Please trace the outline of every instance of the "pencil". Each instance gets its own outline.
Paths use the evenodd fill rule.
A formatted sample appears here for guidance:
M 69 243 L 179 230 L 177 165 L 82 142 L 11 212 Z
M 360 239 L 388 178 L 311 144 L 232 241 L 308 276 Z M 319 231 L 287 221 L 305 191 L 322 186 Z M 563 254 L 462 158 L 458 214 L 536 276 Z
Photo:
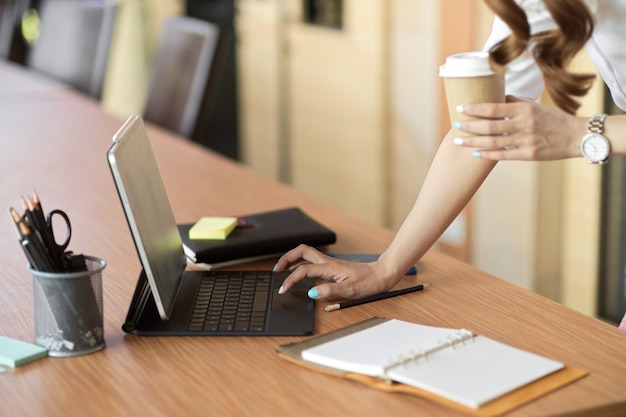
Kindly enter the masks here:
M 41 248 L 36 247 L 31 241 L 32 233 L 26 220 L 21 217 L 14 208 L 10 207 L 9 211 L 16 228 L 20 243 L 30 264 L 34 269 L 43 270 L 47 270 L 50 266 L 42 255 L 41 252 Z
M 19 241 L 30 264 L 34 268 L 40 266 L 34 256 L 32 248 L 29 241 L 24 236 L 28 233 L 26 225 L 23 224 L 21 217 L 13 207 L 9 207 L 9 212 L 15 225 L 16 229 L 19 239 Z
M 34 192 L 34 197 L 30 199 L 21 198 L 25 209 L 26 216 L 29 220 L 32 227 L 43 244 L 45 249 L 49 256 L 49 260 L 52 264 L 55 271 L 63 272 L 63 265 L 60 256 L 61 254 L 55 252 L 56 245 L 52 234 L 49 228 L 44 215 L 38 195 Z
M 24 237 L 24 235 L 21 227 L 20 226 L 21 221 L 22 221 L 21 217 L 17 211 L 12 207 L 9 207 L 9 212 L 12 219 L 14 223 L 18 236 L 20 239 Z
M 375 301 L 389 298 L 397 296 L 422 290 L 431 284 L 421 284 L 419 285 L 403 289 L 380 293 L 371 296 L 365 297 L 359 299 L 351 300 L 339 303 L 327 305 L 325 308 L 326 311 L 333 311 L 345 308 L 356 306 Z

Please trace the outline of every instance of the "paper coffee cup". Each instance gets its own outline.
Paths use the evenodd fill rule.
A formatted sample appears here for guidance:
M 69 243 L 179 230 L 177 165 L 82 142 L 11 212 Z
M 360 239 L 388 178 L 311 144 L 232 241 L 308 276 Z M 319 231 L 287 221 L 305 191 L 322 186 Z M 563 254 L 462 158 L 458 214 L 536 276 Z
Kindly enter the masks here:
M 504 83 L 504 74 L 500 71 L 496 71 L 491 67 L 488 52 L 468 52 L 449 56 L 439 70 L 439 76 L 443 78 L 451 125 L 453 129 L 454 122 L 472 118 L 456 111 L 457 105 L 462 104 L 488 102 L 490 103 L 505 102 Z M 458 133 L 466 136 L 470 133 L 457 131 Z

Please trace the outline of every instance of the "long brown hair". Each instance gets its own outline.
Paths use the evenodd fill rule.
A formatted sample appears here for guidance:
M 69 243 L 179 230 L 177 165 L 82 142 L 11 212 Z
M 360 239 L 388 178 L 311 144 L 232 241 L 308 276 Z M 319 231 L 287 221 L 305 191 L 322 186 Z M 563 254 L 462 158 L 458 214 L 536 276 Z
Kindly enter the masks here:
M 582 0 L 542 0 L 557 25 L 556 28 L 531 35 L 530 28 L 525 11 L 513 0 L 484 0 L 488 7 L 510 27 L 512 34 L 492 47 L 490 51 L 491 60 L 503 67 L 528 49 L 532 54 L 543 75 L 546 90 L 557 106 L 569 113 L 574 114 L 581 105 L 576 98 L 584 96 L 592 86 L 595 74 L 576 74 L 567 70 L 567 66 L 590 38 L 594 28 L 593 16 Z

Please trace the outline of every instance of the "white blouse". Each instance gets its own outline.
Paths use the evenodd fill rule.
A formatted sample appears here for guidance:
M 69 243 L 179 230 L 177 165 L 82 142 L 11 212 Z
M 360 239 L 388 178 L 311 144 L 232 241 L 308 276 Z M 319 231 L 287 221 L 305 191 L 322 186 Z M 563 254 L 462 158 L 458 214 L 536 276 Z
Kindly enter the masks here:
M 610 90 L 614 102 L 621 109 L 626 111 L 626 0 L 586 0 L 589 8 L 594 16 L 595 22 L 594 31 L 591 38 L 586 45 L 586 50 L 600 75 Z M 506 76 L 506 93 L 523 99 L 536 100 L 540 95 L 544 87 L 542 75 L 530 53 L 526 52 L 508 65 Z M 526 11 L 532 34 L 552 28 L 556 25 L 541 0 L 516 0 Z M 496 43 L 510 34 L 510 29 L 502 20 L 496 17 L 493 25 L 492 32 L 485 45 L 484 50 L 488 50 Z

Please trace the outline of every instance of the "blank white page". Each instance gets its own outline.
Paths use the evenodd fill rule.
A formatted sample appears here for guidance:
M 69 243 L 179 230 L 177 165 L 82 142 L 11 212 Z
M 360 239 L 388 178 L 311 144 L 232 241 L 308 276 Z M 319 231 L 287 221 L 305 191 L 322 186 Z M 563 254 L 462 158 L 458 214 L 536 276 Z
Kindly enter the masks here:
M 441 328 L 411 323 L 394 319 L 382 323 L 370 328 L 324 343 L 312 348 L 307 349 L 302 352 L 302 359 L 315 363 L 348 372 L 354 372 L 372 376 L 381 376 L 385 367 L 397 360 L 400 355 L 405 355 L 418 349 L 430 349 L 438 346 L 441 339 L 457 333 L 457 329 Z
M 394 368 L 387 373 L 392 380 L 418 387 L 474 408 L 562 368 L 562 363 L 528 352 L 521 350 L 483 336 L 476 336 L 475 338 L 454 348 L 446 348 L 409 366 Z

